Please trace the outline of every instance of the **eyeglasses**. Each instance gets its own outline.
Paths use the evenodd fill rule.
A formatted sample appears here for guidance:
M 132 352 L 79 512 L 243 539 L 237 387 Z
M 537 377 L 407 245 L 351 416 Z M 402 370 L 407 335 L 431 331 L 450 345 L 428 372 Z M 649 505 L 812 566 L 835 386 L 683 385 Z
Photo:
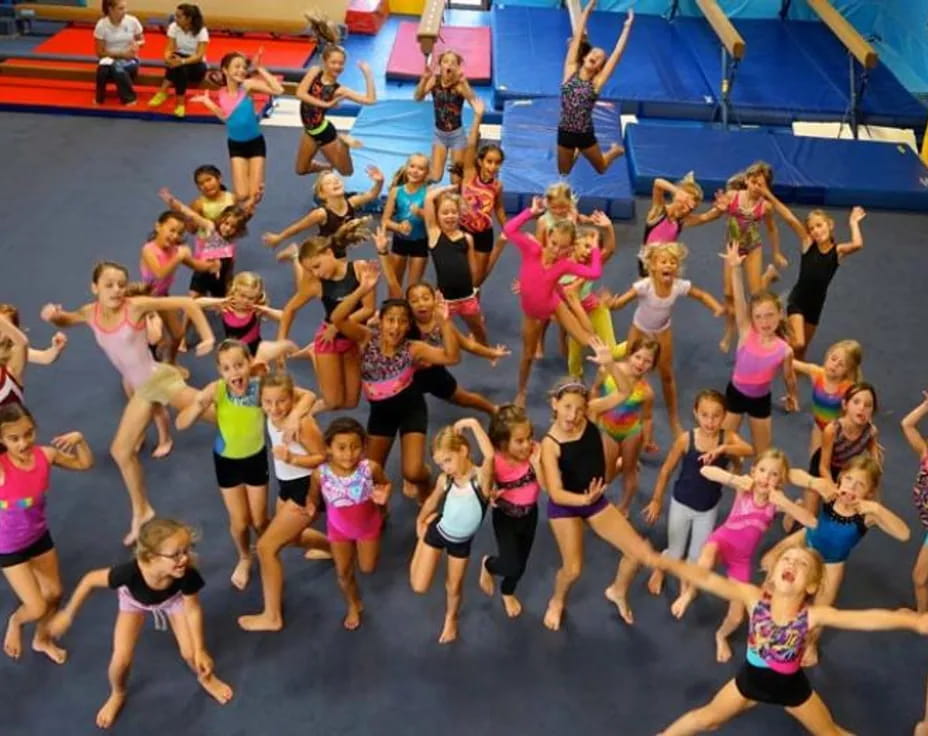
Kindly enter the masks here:
M 177 551 L 171 554 L 168 554 L 157 552 L 152 553 L 156 556 L 172 560 L 176 562 L 185 557 L 189 559 L 191 557 L 193 550 L 192 544 L 191 546 Z

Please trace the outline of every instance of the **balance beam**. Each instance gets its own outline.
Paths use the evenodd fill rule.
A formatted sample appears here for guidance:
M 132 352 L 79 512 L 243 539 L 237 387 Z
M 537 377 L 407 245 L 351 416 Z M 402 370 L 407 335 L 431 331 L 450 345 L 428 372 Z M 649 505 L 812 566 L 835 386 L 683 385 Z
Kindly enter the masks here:
M 697 0 L 697 4 L 705 16 L 707 20 L 719 38 L 722 44 L 732 58 L 739 60 L 743 58 L 745 50 L 745 42 L 728 18 L 718 5 L 716 0 Z
M 445 0 L 427 0 L 421 14 L 419 27 L 417 33 L 417 39 L 423 54 L 427 56 L 431 53 L 438 38 L 442 22 Z
M 826 0 L 807 0 L 808 4 L 839 39 L 864 68 L 871 69 L 879 63 L 879 56 L 875 50 L 845 18 Z

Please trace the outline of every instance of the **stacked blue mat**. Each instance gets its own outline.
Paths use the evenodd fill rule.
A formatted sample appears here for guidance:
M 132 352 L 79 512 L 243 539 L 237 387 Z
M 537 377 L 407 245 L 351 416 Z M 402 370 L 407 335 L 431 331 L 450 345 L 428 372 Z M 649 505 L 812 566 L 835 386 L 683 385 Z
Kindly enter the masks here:
M 648 195 L 655 177 L 677 179 L 692 171 L 707 192 L 722 188 L 730 176 L 756 160 L 763 160 L 771 164 L 775 173 L 775 192 L 786 201 L 828 206 L 864 206 L 928 212 L 928 169 L 908 146 L 887 143 L 805 137 L 766 130 L 723 130 L 716 126 L 649 123 L 629 124 L 626 129 L 626 154 L 635 192 Z
M 555 155 L 556 131 L 559 112 L 559 100 L 550 98 L 506 102 L 503 115 L 502 145 L 506 158 L 501 174 L 507 211 L 514 211 L 528 206 L 533 195 L 543 194 L 548 185 L 559 179 Z M 602 210 L 612 218 L 627 219 L 634 217 L 634 197 L 627 167 L 623 159 L 616 160 L 604 175 L 598 174 L 582 156 L 576 163 L 567 181 L 579 196 L 579 208 L 583 211 Z M 604 151 L 612 143 L 621 141 L 619 117 L 616 107 L 609 103 L 600 103 L 594 110 L 594 122 L 600 143 Z

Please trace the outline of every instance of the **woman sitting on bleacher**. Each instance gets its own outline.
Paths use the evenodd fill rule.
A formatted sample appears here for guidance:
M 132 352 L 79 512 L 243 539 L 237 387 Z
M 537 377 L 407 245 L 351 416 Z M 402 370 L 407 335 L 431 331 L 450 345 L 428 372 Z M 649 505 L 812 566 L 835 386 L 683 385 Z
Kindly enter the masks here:
M 196 4 L 182 3 L 176 7 L 173 21 L 169 26 L 167 32 L 167 44 L 164 55 L 166 66 L 165 78 L 159 90 L 149 102 L 149 107 L 158 107 L 167 100 L 169 87 L 173 86 L 176 95 L 174 115 L 182 119 L 185 115 L 185 97 L 188 86 L 198 84 L 204 79 L 207 69 L 205 58 L 209 37 L 200 9 Z
M 138 101 L 133 85 L 133 80 L 137 76 L 139 67 L 138 52 L 143 42 L 143 27 L 137 18 L 127 13 L 127 0 L 102 0 L 102 11 L 105 15 L 97 23 L 94 29 L 94 37 L 96 45 L 96 54 L 99 59 L 96 76 L 96 89 L 95 102 L 101 105 L 104 101 L 106 84 L 110 81 L 114 81 L 119 97 L 124 105 L 133 105 Z

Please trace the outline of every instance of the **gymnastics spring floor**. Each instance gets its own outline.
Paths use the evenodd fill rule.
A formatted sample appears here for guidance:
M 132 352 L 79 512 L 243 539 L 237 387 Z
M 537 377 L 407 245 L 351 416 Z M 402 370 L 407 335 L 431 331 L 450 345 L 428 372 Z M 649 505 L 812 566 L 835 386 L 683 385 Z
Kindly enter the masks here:
M 722 602 L 702 595 L 682 623 L 669 616 L 669 594 L 654 600 L 639 579 L 632 592 L 636 626 L 624 626 L 601 594 L 615 572 L 616 553 L 588 532 L 584 574 L 574 589 L 562 632 L 550 633 L 540 623 L 558 561 L 551 533 L 543 521 L 519 593 L 526 611 L 518 621 L 506 620 L 498 599 L 486 599 L 477 588 L 476 561 L 494 547 L 489 523 L 479 532 L 466 582 L 458 643 L 443 648 L 436 643 L 444 609 L 443 569 L 424 598 L 409 591 L 407 566 L 413 543 L 413 506 L 396 497 L 378 572 L 360 581 L 368 611 L 358 633 L 342 631 L 343 606 L 330 564 L 305 562 L 296 551 L 285 554 L 287 628 L 279 634 L 245 634 L 234 618 L 258 609 L 260 597 L 256 579 L 245 593 L 233 592 L 228 583 L 233 553 L 209 455 L 213 429 L 200 426 L 179 436 L 169 459 L 144 462 L 155 504 L 161 513 L 186 519 L 203 530 L 198 552 L 207 585 L 203 593 L 207 640 L 219 674 L 237 690 L 234 701 L 222 708 L 207 697 L 183 668 L 171 636 L 147 626 L 139 644 L 127 704 L 112 733 L 131 736 L 307 734 L 533 734 L 559 736 L 565 733 L 650 735 L 688 708 L 701 704 L 733 675 L 744 653 L 744 629 L 734 637 L 735 663 L 715 664 L 712 634 L 726 610 Z M 90 269 L 99 258 L 121 260 L 135 271 L 139 248 L 162 206 L 155 193 L 165 185 L 187 200 L 193 196 L 192 169 L 208 161 L 228 169 L 223 132 L 211 126 L 167 126 L 139 121 L 0 114 L 0 136 L 6 143 L 0 201 L 3 223 L 0 299 L 16 304 L 35 344 L 44 346 L 53 332 L 37 315 L 47 300 L 74 307 L 88 301 Z M 909 570 L 923 538 L 908 497 L 917 464 L 898 431 L 898 421 L 917 401 L 925 384 L 923 330 L 924 217 L 873 211 L 863 223 L 867 247 L 844 264 L 835 279 L 811 356 L 817 359 L 836 338 L 857 337 L 865 343 L 865 374 L 880 390 L 879 426 L 887 454 L 886 501 L 910 523 L 914 538 L 902 545 L 873 530 L 853 555 L 839 603 L 846 607 L 911 606 Z M 82 429 L 96 453 L 97 466 L 86 475 L 54 471 L 49 507 L 51 528 L 61 554 L 66 594 L 85 571 L 125 560 L 120 541 L 129 516 L 126 496 L 107 448 L 124 401 L 116 375 L 84 328 L 71 330 L 69 347 L 56 366 L 29 368 L 26 388 L 44 440 L 63 430 Z M 28 650 L 18 664 L 0 656 L 0 702 L 3 736 L 98 734 L 93 717 L 107 694 L 106 673 L 116 607 L 115 594 L 99 591 L 88 603 L 65 640 L 71 659 L 61 668 Z M 809 676 L 842 725 L 859 734 L 908 734 L 923 710 L 926 643 L 913 635 L 828 632 L 824 638 L 823 661 Z M 258 243 L 261 232 L 289 223 L 311 206 L 311 181 L 291 174 L 299 131 L 268 128 L 268 192 L 240 250 L 239 269 L 257 269 L 267 280 L 271 303 L 279 307 L 292 291 L 291 274 Z M 674 315 L 681 408 L 703 387 L 724 388 L 732 366 L 716 349 L 720 326 L 704 309 L 687 302 Z M 518 348 L 519 312 L 508 286 L 516 272 L 516 254 L 507 250 L 483 292 L 491 339 Z M 453 370 L 461 383 L 501 402 L 513 397 L 516 356 L 492 368 L 470 356 Z M 684 232 L 692 253 L 686 275 L 718 294 L 721 224 Z M 618 226 L 619 249 L 603 281 L 615 291 L 630 284 L 647 201 L 638 199 L 639 221 Z M 800 734 L 787 715 L 760 706 L 718 733 L 725 735 Z M 543 391 L 564 371 L 563 360 L 552 356 L 535 367 L 529 408 L 539 438 L 550 421 Z M 809 418 L 775 413 L 775 439 L 804 466 Z M 312 336 L 321 312 L 313 305 L 298 316 L 294 334 L 303 341 Z M 778 289 L 784 292 L 796 277 L 796 240 L 781 226 L 790 265 Z M 212 360 L 185 358 L 200 387 L 216 376 Z M 433 400 L 430 426 L 437 427 L 463 414 Z M 643 463 L 641 498 L 650 494 L 658 467 L 650 458 Z M 667 450 L 666 419 L 658 399 L 656 439 Z M 0 617 L 8 616 L 14 603 L 6 586 L 0 586 Z M 291 366 L 301 384 L 315 386 L 307 365 Z M 615 315 L 617 332 L 627 329 L 629 311 Z M 650 538 L 663 545 L 664 525 L 660 522 Z M 844 235 L 847 212 L 832 210 Z M 396 453 L 387 469 L 396 478 Z M 642 530 L 637 502 L 633 522 Z M 369 245 L 356 256 L 372 257 Z

